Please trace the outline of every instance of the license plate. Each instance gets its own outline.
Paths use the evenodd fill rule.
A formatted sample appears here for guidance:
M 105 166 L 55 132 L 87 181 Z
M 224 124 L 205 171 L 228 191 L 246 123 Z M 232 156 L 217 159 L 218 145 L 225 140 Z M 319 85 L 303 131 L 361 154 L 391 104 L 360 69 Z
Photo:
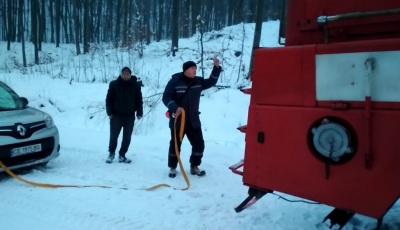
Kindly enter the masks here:
M 41 144 L 35 144 L 33 145 L 32 145 L 21 147 L 11 149 L 11 157 L 14 157 L 31 153 L 38 152 L 42 151 L 42 147 Z

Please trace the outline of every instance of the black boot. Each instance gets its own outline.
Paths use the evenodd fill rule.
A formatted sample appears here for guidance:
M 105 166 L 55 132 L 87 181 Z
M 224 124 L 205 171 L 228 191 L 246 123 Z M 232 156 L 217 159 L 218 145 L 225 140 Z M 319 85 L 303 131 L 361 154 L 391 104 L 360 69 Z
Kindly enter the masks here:
M 190 173 L 193 175 L 201 176 L 205 176 L 206 174 L 207 173 L 203 170 L 201 170 L 196 166 L 191 166 Z
M 171 178 L 175 178 L 176 176 L 176 168 L 172 168 L 171 166 L 169 173 L 168 177 L 169 176 Z
M 111 164 L 115 156 L 115 153 L 110 153 L 107 159 L 106 158 L 106 163 Z
M 131 160 L 127 158 L 123 155 L 120 155 L 119 158 L 119 163 L 124 163 L 128 164 L 131 163 Z

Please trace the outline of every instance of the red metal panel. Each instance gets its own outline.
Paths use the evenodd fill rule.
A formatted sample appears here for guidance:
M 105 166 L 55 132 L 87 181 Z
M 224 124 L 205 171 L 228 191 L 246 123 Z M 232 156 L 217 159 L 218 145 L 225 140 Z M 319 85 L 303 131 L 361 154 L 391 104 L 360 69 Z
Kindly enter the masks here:
M 266 48 L 258 49 L 255 54 L 253 74 L 253 83 L 251 100 L 251 104 L 277 105 L 288 106 L 315 106 L 315 46 L 298 46 L 300 47 L 276 48 Z
M 400 102 L 372 102 L 370 121 L 366 120 L 365 102 L 316 101 L 316 54 L 327 54 L 368 52 L 400 50 L 400 39 L 392 39 L 339 43 L 324 45 L 313 45 L 260 49 L 256 50 L 253 74 L 253 83 L 246 135 L 246 144 L 243 174 L 243 181 L 246 185 L 257 188 L 274 190 L 313 200 L 339 208 L 377 218 L 381 218 L 400 196 L 400 157 L 398 153 L 400 146 L 398 139 L 400 135 Z M 358 143 L 358 148 L 353 158 L 348 162 L 338 165 L 331 165 L 330 178 L 325 180 L 325 163 L 315 157 L 310 149 L 308 138 L 311 125 L 322 118 L 334 116 L 344 120 L 354 129 Z M 370 148 L 372 159 L 372 169 L 366 169 L 366 154 Z
M 383 216 L 400 195 L 400 185 L 398 181 L 400 177 L 400 156 L 398 152 L 400 145 L 398 138 L 400 134 L 400 124 L 397 120 L 400 116 L 400 111 L 372 111 L 372 144 L 373 164 L 370 170 L 365 168 L 365 139 L 366 141 L 364 110 L 336 111 L 326 108 L 311 108 L 250 105 L 249 120 L 246 136 L 246 149 L 243 180 L 245 184 L 254 187 L 275 190 L 327 204 L 335 207 L 378 218 Z M 325 164 L 312 154 L 307 144 L 307 134 L 312 124 L 317 120 L 326 116 L 334 116 L 342 118 L 351 124 L 358 136 L 359 147 L 353 159 L 346 163 L 339 165 L 332 165 L 329 179 L 325 179 Z M 257 142 L 259 132 L 264 133 L 264 143 Z
M 350 1 L 344 0 L 335 1 L 323 0 L 306 0 L 302 1 L 294 0 L 289 1 L 287 24 L 286 29 L 286 45 L 288 46 L 309 44 L 324 43 L 324 30 L 323 26 L 317 23 L 317 17 L 325 15 L 330 16 L 339 14 L 396 9 L 400 8 L 400 1 L 396 0 L 354 0 Z M 350 41 L 381 38 L 400 37 L 400 27 L 399 29 L 400 14 L 395 15 L 377 16 L 328 22 L 327 26 L 330 39 L 330 42 Z

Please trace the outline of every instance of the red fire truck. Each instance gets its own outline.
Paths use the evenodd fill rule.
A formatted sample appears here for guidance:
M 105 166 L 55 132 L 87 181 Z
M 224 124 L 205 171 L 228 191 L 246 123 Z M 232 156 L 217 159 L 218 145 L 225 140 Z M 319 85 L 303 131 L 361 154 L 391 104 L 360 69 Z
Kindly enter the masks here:
M 252 81 L 251 95 L 247 126 L 239 128 L 245 132 L 246 143 L 244 161 L 230 167 L 233 172 L 243 175 L 243 184 L 249 187 L 249 196 L 235 209 L 238 213 L 264 195 L 276 191 L 319 202 L 334 207 L 333 211 L 326 216 L 325 220 L 329 220 L 332 226 L 337 224 L 342 228 L 352 216 L 357 213 L 378 219 L 377 228 L 381 226 L 383 217 L 400 196 L 400 0 L 354 0 L 350 1 L 308 0 L 283 0 L 280 33 L 280 40 L 284 46 L 272 48 L 256 48 L 254 58 L 254 63 L 251 77 Z

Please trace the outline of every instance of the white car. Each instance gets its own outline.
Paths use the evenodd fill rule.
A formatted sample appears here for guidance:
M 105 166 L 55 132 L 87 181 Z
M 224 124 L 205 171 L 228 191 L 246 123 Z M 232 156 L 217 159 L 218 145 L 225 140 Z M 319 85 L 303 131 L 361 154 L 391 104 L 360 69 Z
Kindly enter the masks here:
M 35 165 L 45 165 L 51 160 L 59 156 L 60 147 L 58 130 L 53 121 L 52 117 L 48 114 L 37 109 L 28 106 L 28 101 L 25 97 L 20 97 L 10 88 L 4 82 L 0 81 L 0 161 L 10 169 L 20 168 Z M 0 172 L 4 170 L 0 166 Z

